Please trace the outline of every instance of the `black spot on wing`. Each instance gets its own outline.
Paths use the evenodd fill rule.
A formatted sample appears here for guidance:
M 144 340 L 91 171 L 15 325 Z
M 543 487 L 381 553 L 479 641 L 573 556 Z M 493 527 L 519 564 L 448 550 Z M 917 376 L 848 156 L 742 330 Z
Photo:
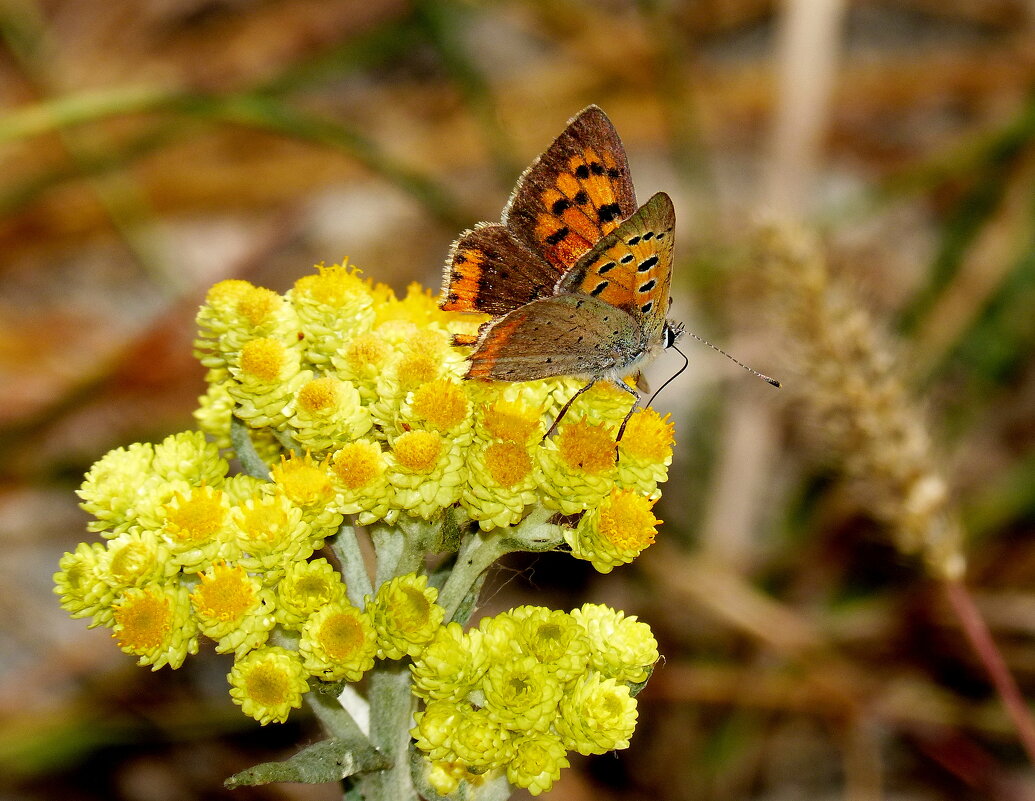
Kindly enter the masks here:
M 626 256 L 621 257 L 620 262 L 623 264 L 627 264 L 633 261 L 634 257 L 632 253 L 624 255 Z
M 615 220 L 621 213 L 621 209 L 618 203 L 613 203 L 609 204 L 605 204 L 598 209 L 598 217 L 600 221 L 606 223 Z
M 591 295 L 596 296 L 600 295 L 609 285 L 609 281 L 601 281 L 590 293 Z
M 647 292 L 654 288 L 657 283 L 655 279 L 652 279 L 639 287 L 639 292 Z
M 546 243 L 552 245 L 556 245 L 566 237 L 570 233 L 569 228 L 563 226 L 545 238 Z
M 642 235 L 642 240 L 646 242 L 652 239 L 655 235 L 653 231 L 648 231 Z
M 598 275 L 603 275 L 612 270 L 617 266 L 614 261 L 610 261 L 600 267 L 597 271 Z
M 651 301 L 641 306 L 640 310 L 644 315 L 650 312 L 654 305 L 653 301 Z
M 582 179 L 587 179 L 590 174 L 590 170 L 588 166 L 583 163 L 576 168 L 574 173 L 577 178 Z
M 584 190 L 579 190 L 572 198 L 575 203 L 579 205 L 584 205 L 589 202 L 589 197 L 588 193 Z
M 562 197 L 554 202 L 551 207 L 551 210 L 554 215 L 560 215 L 571 206 L 571 202 L 566 198 Z
M 658 258 L 656 255 L 650 257 L 639 264 L 637 270 L 639 272 L 647 272 L 658 263 Z
M 641 237 L 637 235 L 638 236 L 634 236 L 627 240 L 627 246 L 633 246 L 637 245 L 641 241 Z

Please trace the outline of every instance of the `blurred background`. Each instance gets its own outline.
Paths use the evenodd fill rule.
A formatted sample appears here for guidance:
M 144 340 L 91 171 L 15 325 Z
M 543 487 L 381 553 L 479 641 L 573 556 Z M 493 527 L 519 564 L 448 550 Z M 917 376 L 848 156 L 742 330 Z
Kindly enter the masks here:
M 207 650 L 176 672 L 139 669 L 100 631 L 68 618 L 50 591 L 59 556 L 89 536 L 73 492 L 91 463 L 111 448 L 188 428 L 204 373 L 190 355 L 194 311 L 210 284 L 232 276 L 283 291 L 318 262 L 348 260 L 400 292 L 414 279 L 436 289 L 449 242 L 477 220 L 496 220 L 519 173 L 587 103 L 603 106 L 625 140 L 640 200 L 661 189 L 673 195 L 679 221 L 673 316 L 787 386 L 779 393 L 693 341 L 684 344 L 692 366 L 655 404 L 676 419 L 677 453 L 657 514 L 665 520 L 656 547 L 607 577 L 562 555 L 512 560 L 489 579 L 486 612 L 531 602 L 569 609 L 587 600 L 614 604 L 652 624 L 665 657 L 640 700 L 640 725 L 628 751 L 575 761 L 548 797 L 556 800 L 1018 799 L 1035 797 L 1035 772 L 931 569 L 897 550 L 885 517 L 846 491 L 848 471 L 824 449 L 809 367 L 772 322 L 773 295 L 759 292 L 750 251 L 756 225 L 769 219 L 803 221 L 818 234 L 833 281 L 870 317 L 896 367 L 963 534 L 968 586 L 1022 692 L 1035 697 L 1035 8 L 1029 0 L 456 0 L 0 0 L 0 799 L 338 799 L 336 787 L 292 785 L 222 791 L 225 776 L 317 738 L 316 722 L 299 712 L 288 725 L 259 728 L 229 701 L 225 679 L 230 662 Z M 648 372 L 657 386 L 682 363 L 667 353 Z

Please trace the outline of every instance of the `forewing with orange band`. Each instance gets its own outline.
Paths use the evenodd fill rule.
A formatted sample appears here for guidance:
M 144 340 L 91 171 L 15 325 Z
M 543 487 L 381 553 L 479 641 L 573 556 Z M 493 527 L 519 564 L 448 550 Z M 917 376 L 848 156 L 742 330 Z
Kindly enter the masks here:
M 522 175 L 502 215 L 502 222 L 532 251 L 540 254 L 561 272 L 568 270 L 598 241 L 636 210 L 636 200 L 624 147 L 612 123 L 600 108 L 591 105 L 571 120 L 565 130 Z
M 652 342 L 660 337 L 669 305 L 672 266 L 675 217 L 673 205 L 667 194 L 658 193 L 613 231 L 600 240 L 563 278 L 557 292 L 585 293 L 626 311 L 641 322 L 645 341 Z

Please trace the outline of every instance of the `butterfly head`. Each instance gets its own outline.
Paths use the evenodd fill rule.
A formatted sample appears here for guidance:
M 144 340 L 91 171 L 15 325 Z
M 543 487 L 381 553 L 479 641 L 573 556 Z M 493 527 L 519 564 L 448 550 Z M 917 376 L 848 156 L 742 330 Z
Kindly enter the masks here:
M 663 349 L 667 349 L 673 347 L 685 332 L 683 323 L 666 318 L 662 331 L 661 342 Z

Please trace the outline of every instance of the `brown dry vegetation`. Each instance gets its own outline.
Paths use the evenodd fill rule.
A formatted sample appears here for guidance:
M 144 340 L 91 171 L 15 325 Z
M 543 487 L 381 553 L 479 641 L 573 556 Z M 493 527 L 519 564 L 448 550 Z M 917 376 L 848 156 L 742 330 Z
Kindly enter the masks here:
M 550 799 L 662 799 L 666 801 L 1023 799 L 1035 796 L 1035 769 L 963 625 L 972 599 L 1023 695 L 1035 697 L 1035 28 L 1035 9 L 1026 0 L 800 0 L 778 4 L 756 0 L 454 0 L 3 0 L 0 4 L 0 533 L 0 723 L 0 796 L 15 799 L 337 798 L 335 787 L 278 786 L 220 794 L 224 776 L 316 736 L 312 719 L 260 731 L 227 699 L 224 660 L 208 652 L 179 671 L 152 674 L 58 609 L 49 588 L 58 557 L 86 535 L 72 494 L 87 466 L 109 448 L 188 427 L 203 373 L 190 356 L 194 309 L 209 284 L 234 276 L 282 290 L 316 262 L 349 259 L 398 290 L 414 279 L 434 287 L 451 238 L 477 220 L 496 218 L 517 173 L 583 105 L 602 105 L 625 138 L 640 198 L 662 189 L 673 195 L 679 220 L 673 315 L 786 385 L 777 393 L 706 349 L 687 343 L 692 368 L 657 401 L 676 418 L 678 443 L 658 544 L 633 565 L 601 577 L 561 556 L 513 561 L 490 580 L 489 611 L 529 601 L 567 609 L 586 600 L 609 602 L 652 623 L 665 658 L 641 698 L 640 726 L 628 752 L 576 762 Z M 650 372 L 658 385 L 679 361 L 662 359 Z

